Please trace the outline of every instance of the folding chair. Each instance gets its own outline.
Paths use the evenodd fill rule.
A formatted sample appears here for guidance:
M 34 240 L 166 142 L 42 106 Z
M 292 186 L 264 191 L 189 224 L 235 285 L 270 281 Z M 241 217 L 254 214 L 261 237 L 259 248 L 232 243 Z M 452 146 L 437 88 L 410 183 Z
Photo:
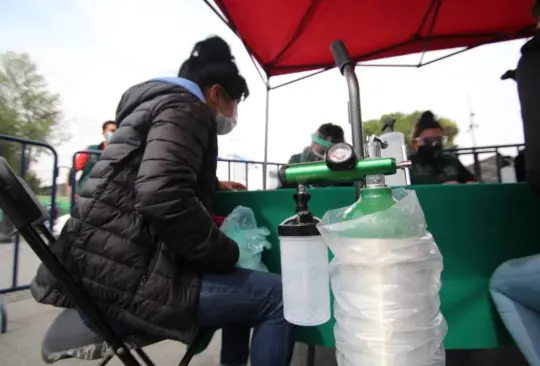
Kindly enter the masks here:
M 134 334 L 121 337 L 109 324 L 106 318 L 87 294 L 70 275 L 47 245 L 55 241 L 54 234 L 43 224 L 48 218 L 47 212 L 25 182 L 15 174 L 5 159 L 0 156 L 0 207 L 45 266 L 59 281 L 67 294 L 71 296 L 78 309 L 67 309 L 60 313 L 49 328 L 42 343 L 42 357 L 46 363 L 51 364 L 62 359 L 75 358 L 86 360 L 101 360 L 100 365 L 106 365 L 115 355 L 127 366 L 151 366 L 155 365 L 141 348 L 161 340 L 142 335 Z M 201 330 L 180 362 L 179 366 L 188 366 L 194 355 L 204 349 L 211 336 L 207 330 Z M 80 317 L 79 310 L 96 330 L 89 329 Z

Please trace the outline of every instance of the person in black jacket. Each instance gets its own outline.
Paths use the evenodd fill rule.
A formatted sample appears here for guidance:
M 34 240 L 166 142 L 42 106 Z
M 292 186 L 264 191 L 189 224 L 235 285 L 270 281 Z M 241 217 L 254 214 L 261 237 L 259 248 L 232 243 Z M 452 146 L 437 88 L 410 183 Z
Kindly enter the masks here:
M 540 34 L 537 28 L 536 34 L 520 49 L 522 54 L 515 72 L 515 79 L 517 84 L 522 116 L 525 142 L 525 169 L 527 182 L 535 195 L 540 196 L 540 105 L 539 101 L 540 97 Z M 540 4 L 536 0 L 532 10 L 532 14 L 539 25 L 540 13 Z
M 540 281 L 540 255 L 536 254 L 526 257 L 511 259 L 501 264 L 492 275 L 489 288 L 493 301 L 504 323 L 512 337 L 530 365 L 540 365 Z M 521 152 L 521 161 L 525 166 L 524 172 L 528 184 L 535 195 L 540 197 L 540 64 L 540 1 L 536 0 L 532 8 L 532 14 L 536 21 L 537 27 L 536 33 L 521 49 L 522 54 L 515 72 L 515 79 L 517 83 L 524 129 L 525 143 L 525 150 Z M 516 166 L 519 161 L 516 157 Z
M 231 132 L 236 125 L 238 104 L 250 94 L 245 79 L 240 75 L 228 45 L 220 37 L 211 37 L 196 44 L 189 58 L 182 64 L 177 77 L 157 78 L 134 86 L 124 93 L 118 106 L 116 118 L 118 129 L 93 168 L 76 204 L 72 217 L 67 223 L 53 249 L 71 273 L 81 280 L 85 288 L 109 318 L 121 326 L 156 336 L 191 343 L 200 327 L 223 328 L 222 364 L 226 366 L 246 365 L 248 360 L 250 326 L 255 328 L 251 345 L 251 366 L 285 366 L 289 364 L 294 344 L 293 327 L 283 317 L 281 276 L 274 274 L 235 268 L 240 253 L 237 244 L 218 229 L 211 218 L 213 193 L 216 187 L 216 170 L 218 153 L 217 136 Z M 44 268 L 40 267 L 31 287 L 33 296 L 41 303 L 73 308 L 73 302 Z
M 411 148 L 415 151 L 408 157 L 412 163 L 410 171 L 411 183 L 412 185 L 476 183 L 476 179 L 460 161 L 456 155 L 443 151 L 446 138 L 443 127 L 431 111 L 425 111 L 414 126 L 411 138 Z

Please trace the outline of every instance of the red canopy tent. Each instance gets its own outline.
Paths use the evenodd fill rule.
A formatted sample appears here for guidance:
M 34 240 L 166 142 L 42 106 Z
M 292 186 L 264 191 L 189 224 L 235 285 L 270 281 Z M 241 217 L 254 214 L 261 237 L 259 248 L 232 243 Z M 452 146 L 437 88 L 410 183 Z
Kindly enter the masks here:
M 521 38 L 533 35 L 535 24 L 530 12 L 533 0 L 371 0 L 215 0 L 218 10 L 208 0 L 204 0 L 239 37 L 252 57 L 265 73 L 264 81 L 268 91 L 292 82 L 271 87 L 268 79 L 273 76 L 319 69 L 317 73 L 335 67 L 334 60 L 329 47 L 334 40 L 340 39 L 344 42 L 353 60 L 359 62 L 443 49 L 464 48 L 449 55 L 423 63 L 423 53 L 418 63 L 413 65 L 392 65 L 419 67 L 484 44 Z M 265 145 L 265 161 L 267 161 L 268 115 L 268 93 Z

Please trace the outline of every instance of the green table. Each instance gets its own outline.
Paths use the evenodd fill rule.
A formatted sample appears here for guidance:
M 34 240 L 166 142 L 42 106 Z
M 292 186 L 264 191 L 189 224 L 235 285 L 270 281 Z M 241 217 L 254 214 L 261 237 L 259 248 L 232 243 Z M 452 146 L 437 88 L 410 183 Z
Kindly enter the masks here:
M 468 349 L 489 348 L 510 342 L 510 340 L 491 302 L 488 291 L 489 278 L 497 266 L 506 260 L 540 252 L 537 237 L 540 214 L 540 205 L 524 184 L 480 184 L 476 185 L 436 186 L 414 186 L 424 210 L 429 227 L 444 257 L 443 287 L 441 291 L 442 310 L 449 324 L 449 331 L 445 345 L 447 349 Z M 258 224 L 271 230 L 272 249 L 265 254 L 264 261 L 272 272 L 280 273 L 279 248 L 277 238 L 277 224 L 293 214 L 295 205 L 292 198 L 293 190 L 238 192 L 221 192 L 216 194 L 214 212 L 219 215 L 226 215 L 238 205 L 252 207 L 258 219 Z M 351 205 L 355 197 L 354 188 L 322 188 L 309 190 L 313 195 L 309 206 L 315 215 L 322 216 L 327 210 Z M 322 326 L 301 328 L 298 333 L 298 341 L 313 345 L 334 347 L 333 324 L 332 320 Z

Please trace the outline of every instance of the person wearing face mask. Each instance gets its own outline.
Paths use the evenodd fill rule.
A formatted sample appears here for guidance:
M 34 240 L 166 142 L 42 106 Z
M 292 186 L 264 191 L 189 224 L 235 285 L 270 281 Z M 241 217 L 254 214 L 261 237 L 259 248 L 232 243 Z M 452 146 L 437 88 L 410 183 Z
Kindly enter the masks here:
M 448 153 L 443 151 L 444 144 L 446 143 L 446 136 L 443 135 L 443 129 L 431 111 L 426 111 L 421 116 L 414 128 L 411 138 L 411 146 L 414 151 L 409 157 L 413 165 L 410 170 L 411 184 L 415 185 L 426 184 L 448 184 L 471 183 L 477 182 L 475 178 L 462 164 L 454 154 Z
M 238 106 L 249 94 L 247 83 L 240 73 L 227 43 L 219 37 L 211 37 L 195 44 L 189 58 L 181 66 L 177 77 L 162 77 L 146 81 L 132 87 L 123 94 L 117 109 L 118 129 L 91 171 L 74 209 L 59 238 L 52 247 L 72 274 L 83 282 L 86 290 L 116 326 L 121 329 L 130 329 L 131 333 L 145 333 L 160 339 L 171 339 L 191 343 L 201 328 L 222 328 L 221 363 L 225 366 L 247 365 L 250 356 L 252 366 L 289 366 L 294 344 L 294 327 L 283 318 L 281 275 L 237 268 L 239 249 L 237 243 L 222 233 L 212 219 L 212 197 L 216 188 L 216 173 L 218 153 L 218 135 L 230 133 L 237 124 Z M 31 285 L 32 295 L 41 303 L 71 308 L 74 303 L 42 265 Z M 250 351 L 249 339 L 252 326 L 254 330 Z
M 96 154 L 81 153 L 76 156 L 75 163 L 75 172 L 82 171 L 81 176 L 77 185 L 77 192 L 79 192 L 88 178 L 90 172 L 99 158 Z M 116 122 L 111 120 L 103 123 L 102 126 L 102 132 L 104 139 L 101 143 L 94 145 L 89 146 L 84 150 L 103 150 L 108 144 L 113 135 L 117 128 Z
M 293 155 L 289 158 L 288 164 L 292 164 L 308 162 L 323 161 L 326 150 L 335 143 L 344 142 L 344 131 L 340 126 L 330 123 L 325 123 L 318 128 L 316 132 L 311 135 L 311 142 L 310 146 L 305 147 L 301 153 Z
M 325 123 L 318 128 L 316 132 L 311 135 L 311 144 L 303 149 L 301 153 L 292 155 L 287 164 L 292 164 L 321 161 L 323 160 L 327 149 L 336 143 L 344 142 L 344 131 L 340 126 L 330 123 Z M 343 186 L 348 186 L 351 184 L 342 184 L 339 183 L 331 185 L 323 185 L 319 184 L 315 185 L 309 185 L 312 187 Z M 283 184 L 280 182 L 277 188 L 296 188 L 296 184 Z

